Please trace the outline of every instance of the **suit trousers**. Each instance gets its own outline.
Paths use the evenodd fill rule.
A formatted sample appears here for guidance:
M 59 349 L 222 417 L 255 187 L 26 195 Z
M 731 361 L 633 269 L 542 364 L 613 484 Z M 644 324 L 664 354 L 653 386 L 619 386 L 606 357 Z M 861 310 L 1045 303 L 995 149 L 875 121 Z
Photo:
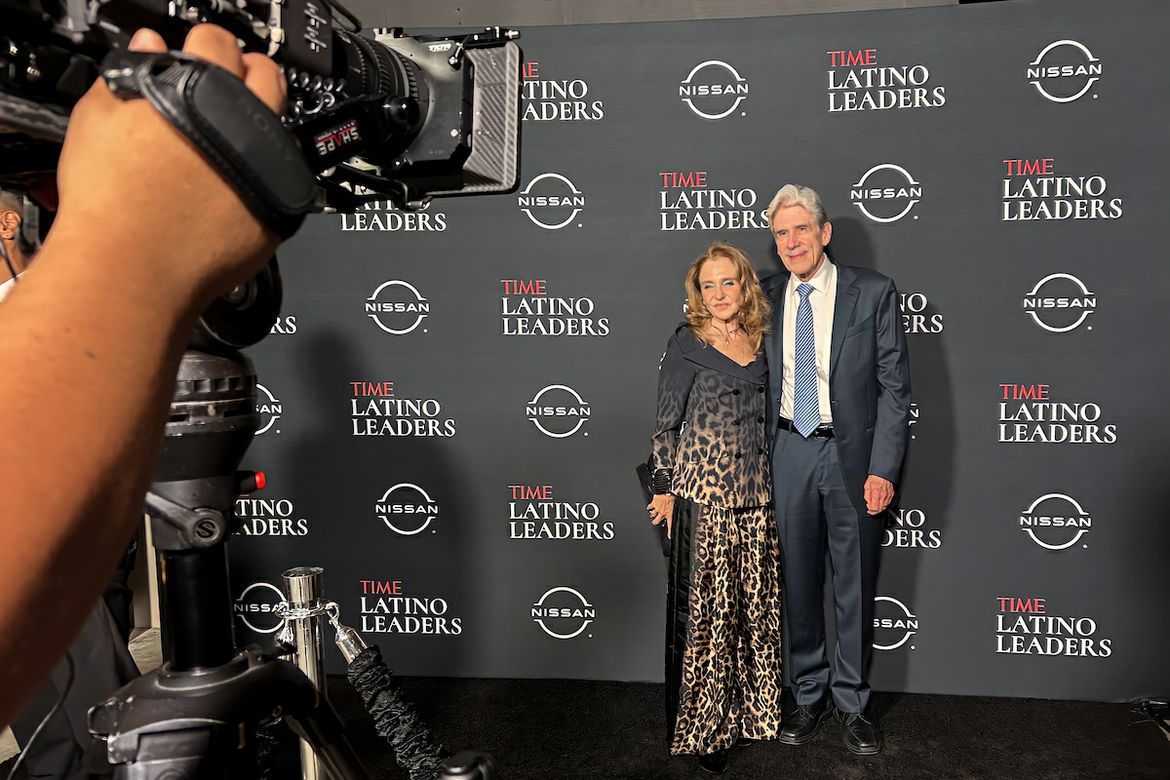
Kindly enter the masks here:
M 868 668 L 872 652 L 874 601 L 883 527 L 881 518 L 860 514 L 850 499 L 842 473 L 835 440 L 809 437 L 780 429 L 772 451 L 775 504 L 781 550 L 784 664 L 787 684 L 798 705 L 815 708 L 826 705 L 829 692 L 837 709 L 843 713 L 864 712 L 869 703 Z M 835 611 L 836 641 L 831 670 L 826 653 L 824 591 L 826 549 L 831 563 Z

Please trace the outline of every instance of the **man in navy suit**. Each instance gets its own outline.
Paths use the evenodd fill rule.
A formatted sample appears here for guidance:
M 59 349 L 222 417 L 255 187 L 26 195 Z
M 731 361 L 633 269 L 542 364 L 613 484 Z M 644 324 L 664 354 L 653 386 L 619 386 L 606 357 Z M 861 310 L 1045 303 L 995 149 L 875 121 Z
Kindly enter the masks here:
M 815 737 L 831 701 L 842 722 L 845 747 L 862 756 L 881 752 L 881 731 L 868 709 L 870 695 L 867 672 L 872 650 L 874 601 L 884 514 L 894 495 L 907 442 L 910 389 L 908 358 L 893 280 L 871 270 L 835 264 L 823 253 L 833 234 L 819 196 L 811 188 L 789 184 L 780 189 L 767 209 L 778 254 L 786 270 L 764 281 L 774 307 L 773 329 L 766 342 L 770 371 L 768 429 L 771 433 L 775 506 L 782 553 L 783 640 L 785 647 L 787 701 L 779 741 L 800 746 Z M 836 644 L 829 662 L 824 631 L 823 593 L 826 549 L 831 559 L 836 620 Z

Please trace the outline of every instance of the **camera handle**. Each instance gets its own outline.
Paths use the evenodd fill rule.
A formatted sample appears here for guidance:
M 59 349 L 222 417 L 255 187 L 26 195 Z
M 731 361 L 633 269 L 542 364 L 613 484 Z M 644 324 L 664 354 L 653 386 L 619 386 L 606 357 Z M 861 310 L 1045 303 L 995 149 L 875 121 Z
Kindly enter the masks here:
M 113 49 L 101 64 L 101 73 L 112 93 L 123 99 L 144 98 L 188 140 L 236 192 L 256 218 L 285 239 L 295 233 L 309 212 L 318 209 L 316 180 L 294 139 L 283 127 L 280 120 L 239 78 L 216 66 L 179 52 L 147 53 Z

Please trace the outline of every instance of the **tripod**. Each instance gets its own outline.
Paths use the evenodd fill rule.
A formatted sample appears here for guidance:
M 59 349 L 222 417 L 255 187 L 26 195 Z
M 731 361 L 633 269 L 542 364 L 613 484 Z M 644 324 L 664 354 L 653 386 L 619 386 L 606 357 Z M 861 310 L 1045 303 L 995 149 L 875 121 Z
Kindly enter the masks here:
M 256 729 L 263 723 L 283 716 L 313 748 L 325 770 L 336 780 L 367 777 L 334 710 L 309 679 L 292 664 L 251 647 L 235 651 L 225 543 L 233 530 L 233 506 L 238 495 L 256 489 L 256 474 L 236 471 L 260 422 L 255 405 L 256 376 L 250 360 L 235 348 L 257 343 L 268 331 L 280 306 L 280 278 L 274 261 L 254 279 L 216 302 L 204 315 L 180 366 L 162 456 L 145 503 L 159 559 L 163 665 L 132 682 L 89 712 L 90 732 L 106 739 L 116 778 L 127 780 L 251 779 L 256 777 Z
M 260 422 L 256 407 L 256 375 L 251 361 L 238 350 L 262 340 L 280 312 L 281 280 L 274 258 L 255 278 L 215 301 L 202 315 L 181 361 L 159 464 L 145 503 L 159 560 L 163 665 L 129 684 L 89 712 L 90 733 L 105 739 L 116 780 L 254 780 L 257 776 L 257 729 L 278 718 L 285 718 L 332 780 L 363 780 L 369 777 L 347 739 L 341 720 L 313 682 L 297 666 L 253 647 L 235 651 L 226 544 L 233 530 L 235 498 L 259 488 L 257 473 L 237 471 Z M 385 720 L 390 709 L 400 717 L 409 707 L 380 680 L 390 676 L 374 647 L 350 664 L 366 681 L 367 705 Z M 486 755 L 465 750 L 443 761 L 438 776 L 447 780 L 491 780 L 494 765 Z M 418 742 L 419 734 L 403 732 L 382 737 Z
M 254 397 L 255 377 L 249 360 L 241 354 L 212 354 L 188 350 L 183 359 L 162 462 L 146 503 L 160 565 L 163 666 L 131 683 L 90 713 L 90 730 L 106 739 L 116 778 L 254 778 L 256 769 L 256 728 L 264 721 L 284 716 L 310 745 L 334 778 L 366 778 L 366 774 L 345 737 L 342 724 L 328 702 L 296 666 L 251 648 L 235 652 L 225 542 L 229 534 L 235 497 L 252 489 L 253 475 L 235 471 L 258 424 Z

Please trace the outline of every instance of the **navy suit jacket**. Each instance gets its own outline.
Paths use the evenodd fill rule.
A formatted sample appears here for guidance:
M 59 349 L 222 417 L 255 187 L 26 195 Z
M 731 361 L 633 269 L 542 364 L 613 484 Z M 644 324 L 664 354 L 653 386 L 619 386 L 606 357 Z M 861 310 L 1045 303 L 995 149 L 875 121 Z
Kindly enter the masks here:
M 871 473 L 898 484 L 907 443 L 910 399 L 910 371 L 894 280 L 868 269 L 837 265 L 837 287 L 830 352 L 829 391 L 835 440 L 847 490 L 859 512 L 865 515 L 864 482 Z M 784 295 L 790 274 L 783 272 L 764 279 L 762 285 L 774 308 L 772 332 L 765 339 L 769 370 L 768 431 L 775 442 L 782 380 Z

